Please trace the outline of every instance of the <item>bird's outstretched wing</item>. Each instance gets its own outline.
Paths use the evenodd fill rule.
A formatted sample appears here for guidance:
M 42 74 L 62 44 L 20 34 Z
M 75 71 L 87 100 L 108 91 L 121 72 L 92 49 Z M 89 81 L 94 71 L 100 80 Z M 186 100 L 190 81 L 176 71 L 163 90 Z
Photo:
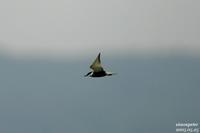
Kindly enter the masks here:
M 97 57 L 94 61 L 90 67 L 92 69 L 93 69 L 94 72 L 99 72 L 104 71 L 102 66 L 101 63 L 100 56 L 100 52 Z

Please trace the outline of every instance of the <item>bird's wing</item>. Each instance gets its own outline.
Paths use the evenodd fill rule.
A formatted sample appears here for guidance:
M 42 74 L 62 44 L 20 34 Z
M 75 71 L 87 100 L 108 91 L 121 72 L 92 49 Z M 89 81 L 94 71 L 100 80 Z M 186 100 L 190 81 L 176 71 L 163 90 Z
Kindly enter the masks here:
M 99 72 L 104 71 L 102 66 L 101 63 L 100 56 L 100 52 L 97 57 L 90 67 L 92 69 L 93 69 L 94 72 Z

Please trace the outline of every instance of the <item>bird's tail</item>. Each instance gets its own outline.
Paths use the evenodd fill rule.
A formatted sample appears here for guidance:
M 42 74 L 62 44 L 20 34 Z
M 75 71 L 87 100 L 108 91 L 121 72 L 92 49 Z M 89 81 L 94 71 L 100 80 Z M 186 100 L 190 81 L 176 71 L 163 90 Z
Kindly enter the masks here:
M 89 72 L 85 75 L 83 76 L 85 77 L 89 76 L 89 75 L 93 72 Z

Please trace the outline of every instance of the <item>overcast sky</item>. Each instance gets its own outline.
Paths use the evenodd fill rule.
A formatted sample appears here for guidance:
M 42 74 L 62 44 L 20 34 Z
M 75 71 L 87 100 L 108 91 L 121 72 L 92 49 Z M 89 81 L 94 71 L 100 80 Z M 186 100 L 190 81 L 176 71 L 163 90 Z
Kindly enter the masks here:
M 115 54 L 122 53 L 138 53 L 142 54 L 151 53 L 170 53 L 171 51 L 189 53 L 196 53 L 200 52 L 200 7 L 199 9 L 200 1 L 198 0 L 116 0 L 48 0 L 17 0 L 19 1 L 11 0 L 7 1 L 0 1 L 0 51 L 6 54 L 16 56 L 21 55 L 25 56 L 29 55 L 34 56 L 66 56 L 73 57 L 81 55 L 87 55 L 102 51 Z

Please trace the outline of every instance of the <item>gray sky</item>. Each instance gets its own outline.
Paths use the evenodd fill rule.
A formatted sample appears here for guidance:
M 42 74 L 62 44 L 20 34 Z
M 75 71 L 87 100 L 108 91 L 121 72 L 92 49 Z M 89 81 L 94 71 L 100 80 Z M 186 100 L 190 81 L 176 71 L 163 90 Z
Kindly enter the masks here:
M 91 0 L 31 0 L 17 0 L 19 1 L 12 0 L 8 1 L 0 1 L 0 50 L 6 54 L 17 56 L 46 56 L 63 57 L 61 56 L 75 57 L 81 55 L 87 55 L 102 51 L 106 51 L 106 53 L 118 54 L 137 53 L 143 54 L 154 53 L 171 53 L 171 51 L 188 53 L 193 54 L 200 52 L 200 15 L 199 0 L 134 0 L 101 0 L 97 1 Z

